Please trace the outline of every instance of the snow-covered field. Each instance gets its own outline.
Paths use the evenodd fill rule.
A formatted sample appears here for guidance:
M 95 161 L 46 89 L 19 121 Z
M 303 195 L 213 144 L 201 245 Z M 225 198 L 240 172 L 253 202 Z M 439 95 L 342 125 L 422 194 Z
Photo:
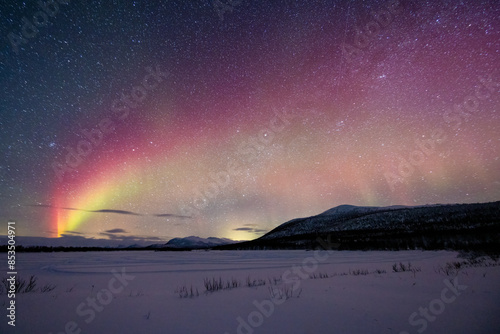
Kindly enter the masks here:
M 448 275 L 437 269 L 449 262 L 460 261 L 455 253 L 442 251 L 434 252 L 407 251 L 401 252 L 321 251 L 234 251 L 164 252 L 129 251 L 123 252 L 55 253 L 17 253 L 17 273 L 25 279 L 34 274 L 38 277 L 38 287 L 54 283 L 56 288 L 48 293 L 34 292 L 16 295 L 16 327 L 8 326 L 7 309 L 8 301 L 5 290 L 0 297 L 3 313 L 0 324 L 0 333 L 221 333 L 434 333 L 500 333 L 500 267 L 467 267 Z M 204 279 L 221 279 L 224 286 L 229 282 L 241 286 L 205 293 Z M 397 262 L 408 263 L 422 271 L 393 272 L 392 265 Z M 7 271 L 6 261 L 1 261 L 0 269 L 3 277 Z M 183 288 L 187 288 L 187 297 L 181 298 Z M 246 286 L 249 277 L 252 286 Z

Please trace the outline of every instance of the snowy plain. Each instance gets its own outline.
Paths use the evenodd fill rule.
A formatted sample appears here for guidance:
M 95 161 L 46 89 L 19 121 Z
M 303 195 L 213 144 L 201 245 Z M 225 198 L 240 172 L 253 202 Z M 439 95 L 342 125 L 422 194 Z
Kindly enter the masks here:
M 500 333 L 500 266 L 462 268 L 448 275 L 441 269 L 449 262 L 464 261 L 454 252 L 432 251 L 296 251 L 215 251 L 169 252 L 135 251 L 52 253 L 17 253 L 18 275 L 25 278 L 36 274 L 38 286 L 53 284 L 57 287 L 48 293 L 35 292 L 16 294 L 16 327 L 9 326 L 6 309 L 8 300 L 5 291 L 0 296 L 0 304 L 3 310 L 0 333 L 94 333 L 220 333 L 445 333 Z M 240 286 L 207 293 L 204 284 L 205 279 L 214 280 Z M 399 262 L 422 270 L 416 271 L 393 272 L 392 265 Z M 3 260 L 0 266 L 1 273 L 8 272 Z

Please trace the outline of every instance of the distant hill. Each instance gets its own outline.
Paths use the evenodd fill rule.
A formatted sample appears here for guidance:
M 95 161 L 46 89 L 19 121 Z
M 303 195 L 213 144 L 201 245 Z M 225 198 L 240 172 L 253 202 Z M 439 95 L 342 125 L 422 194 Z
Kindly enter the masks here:
M 231 244 L 236 242 L 232 240 L 225 238 L 218 238 L 212 237 L 206 238 L 202 238 L 195 236 L 191 236 L 183 238 L 174 238 L 170 240 L 165 244 L 162 245 L 158 244 L 149 247 L 160 250 L 161 249 L 196 249 L 211 248 L 217 246 L 226 245 Z
M 147 239 L 139 240 L 133 237 L 122 240 L 96 239 L 87 238 L 79 236 L 65 236 L 58 238 L 30 237 L 23 236 L 18 236 L 16 239 L 16 250 L 27 252 L 39 252 L 43 251 L 47 252 L 56 251 L 95 251 L 100 250 L 104 251 L 109 250 L 181 250 L 204 249 L 222 245 L 226 245 L 237 242 L 229 239 L 209 237 L 210 238 L 202 238 L 194 236 L 183 238 L 175 238 L 170 240 L 166 243 L 158 244 L 153 244 Z M 7 252 L 7 236 L 0 236 L 0 252 Z
M 349 205 L 341 205 L 314 216 L 295 219 L 285 222 L 256 240 L 220 247 L 218 249 L 292 249 L 315 248 L 319 246 L 318 237 L 340 244 L 340 249 L 473 249 L 500 248 L 500 201 L 489 203 L 412 206 L 368 207 L 361 207 Z

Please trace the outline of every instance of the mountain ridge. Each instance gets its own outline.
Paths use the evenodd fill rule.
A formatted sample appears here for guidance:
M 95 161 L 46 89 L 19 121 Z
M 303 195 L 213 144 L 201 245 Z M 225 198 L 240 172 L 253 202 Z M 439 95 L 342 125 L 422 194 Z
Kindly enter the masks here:
M 181 249 L 179 248 L 192 249 L 210 248 L 212 247 L 234 243 L 237 242 L 230 239 L 213 237 L 203 238 L 196 236 L 190 236 L 181 238 L 180 237 L 169 240 L 166 244 L 162 245 L 164 249 L 165 248 L 174 248 Z
M 224 249 L 252 249 L 313 248 L 317 246 L 317 238 L 332 238 L 346 249 L 387 249 L 401 244 L 408 248 L 432 248 L 463 247 L 487 245 L 494 245 L 500 249 L 500 243 L 491 237 L 496 236 L 500 241 L 500 201 L 495 202 L 463 204 L 435 204 L 415 206 L 365 207 L 344 204 L 333 208 L 314 216 L 293 219 L 278 226 L 262 236 L 254 240 L 224 247 Z

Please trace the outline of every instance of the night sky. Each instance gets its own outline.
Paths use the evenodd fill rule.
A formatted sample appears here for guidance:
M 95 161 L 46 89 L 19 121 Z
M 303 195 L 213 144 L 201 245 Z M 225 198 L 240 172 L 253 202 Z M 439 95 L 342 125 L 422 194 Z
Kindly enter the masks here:
M 152 240 L 193 235 L 225 237 L 237 240 L 253 239 L 289 219 L 317 214 L 341 204 L 374 206 L 486 202 L 500 200 L 500 3 L 496 1 L 405 1 L 381 0 L 279 1 L 247 0 L 91 1 L 59 1 L 43 9 L 34 1 L 4 1 L 0 6 L 1 41 L 0 46 L 0 221 L 16 220 L 17 236 L 117 238 L 134 236 Z

